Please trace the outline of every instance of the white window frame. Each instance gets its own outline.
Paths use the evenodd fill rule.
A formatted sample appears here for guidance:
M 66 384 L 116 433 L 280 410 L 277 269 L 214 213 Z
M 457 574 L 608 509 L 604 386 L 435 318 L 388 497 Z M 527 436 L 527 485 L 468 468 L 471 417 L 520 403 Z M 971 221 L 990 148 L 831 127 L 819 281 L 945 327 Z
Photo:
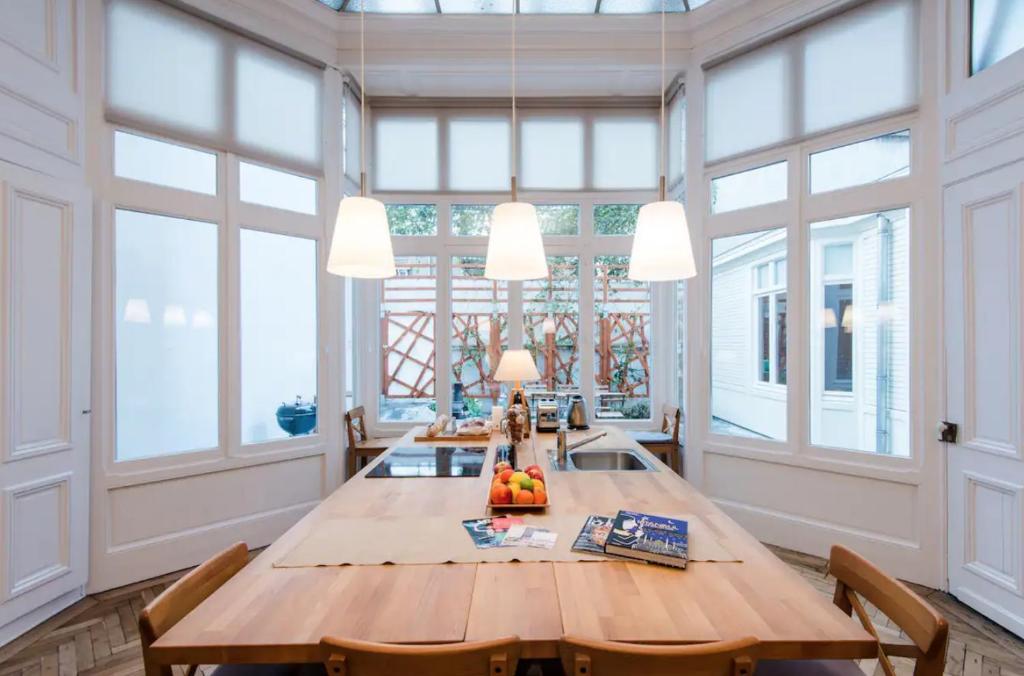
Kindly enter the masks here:
M 754 317 L 752 325 L 754 327 L 752 348 L 753 368 L 751 376 L 754 386 L 764 391 L 767 396 L 785 394 L 785 385 L 778 382 L 778 342 L 776 317 L 777 313 L 778 296 L 787 292 L 786 284 L 776 281 L 776 270 L 779 263 L 786 260 L 784 256 L 773 255 L 753 262 L 751 266 L 752 281 L 751 285 L 753 302 L 752 310 Z M 769 322 L 769 381 L 761 381 L 760 352 L 762 335 L 759 311 L 760 298 L 768 298 Z M 757 271 L 763 266 L 767 266 L 768 282 L 766 286 L 758 286 Z

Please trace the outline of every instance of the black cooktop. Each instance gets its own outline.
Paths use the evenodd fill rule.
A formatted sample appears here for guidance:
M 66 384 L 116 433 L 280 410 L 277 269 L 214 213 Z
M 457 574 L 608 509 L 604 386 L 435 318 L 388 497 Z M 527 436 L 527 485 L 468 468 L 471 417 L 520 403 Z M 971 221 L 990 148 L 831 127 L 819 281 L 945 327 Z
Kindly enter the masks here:
M 481 475 L 487 447 L 416 446 L 395 448 L 367 473 L 366 478 L 411 478 L 434 477 L 477 477 Z

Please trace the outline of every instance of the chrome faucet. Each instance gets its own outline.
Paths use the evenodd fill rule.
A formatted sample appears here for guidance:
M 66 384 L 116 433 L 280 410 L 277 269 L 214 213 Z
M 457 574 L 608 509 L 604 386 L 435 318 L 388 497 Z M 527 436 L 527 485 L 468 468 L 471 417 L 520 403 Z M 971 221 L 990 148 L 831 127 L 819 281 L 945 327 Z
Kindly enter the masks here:
M 567 463 L 568 459 L 567 454 L 569 450 L 572 450 L 606 436 L 607 432 L 601 432 L 568 445 L 567 440 L 567 432 L 564 428 L 560 428 L 557 432 L 557 437 L 556 458 L 559 466 L 564 467 Z

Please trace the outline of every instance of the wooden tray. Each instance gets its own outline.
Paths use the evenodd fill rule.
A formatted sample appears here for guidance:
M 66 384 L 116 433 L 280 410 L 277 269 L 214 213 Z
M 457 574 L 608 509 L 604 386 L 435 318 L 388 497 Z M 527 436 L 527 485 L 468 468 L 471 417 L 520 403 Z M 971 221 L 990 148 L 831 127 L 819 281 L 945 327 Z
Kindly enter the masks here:
M 542 504 L 492 504 L 489 499 L 490 488 L 491 484 L 488 484 L 488 494 L 487 509 L 497 511 L 509 510 L 510 511 L 541 511 L 547 509 L 551 504 L 551 494 L 547 489 L 547 485 L 545 482 L 545 492 L 548 498 L 546 503 Z

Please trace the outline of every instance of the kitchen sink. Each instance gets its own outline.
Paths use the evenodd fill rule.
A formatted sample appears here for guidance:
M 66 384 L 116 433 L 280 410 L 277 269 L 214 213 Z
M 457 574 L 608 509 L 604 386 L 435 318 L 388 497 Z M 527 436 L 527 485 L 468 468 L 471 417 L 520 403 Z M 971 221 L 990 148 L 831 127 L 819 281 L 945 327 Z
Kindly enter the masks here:
M 553 469 L 560 471 L 657 471 L 653 465 L 632 449 L 618 449 L 570 450 L 567 454 L 567 461 L 564 466 L 558 463 L 556 449 L 549 449 L 549 456 Z

